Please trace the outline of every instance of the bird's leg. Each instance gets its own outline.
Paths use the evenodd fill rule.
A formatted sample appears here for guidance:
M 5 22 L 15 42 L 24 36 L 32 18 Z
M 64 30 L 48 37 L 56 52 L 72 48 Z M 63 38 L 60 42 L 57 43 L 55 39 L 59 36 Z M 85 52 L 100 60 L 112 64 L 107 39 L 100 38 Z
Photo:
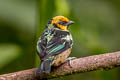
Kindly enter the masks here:
M 69 61 L 69 65 L 72 69 L 72 64 L 71 60 L 76 59 L 76 57 L 69 57 L 65 60 L 68 61 Z

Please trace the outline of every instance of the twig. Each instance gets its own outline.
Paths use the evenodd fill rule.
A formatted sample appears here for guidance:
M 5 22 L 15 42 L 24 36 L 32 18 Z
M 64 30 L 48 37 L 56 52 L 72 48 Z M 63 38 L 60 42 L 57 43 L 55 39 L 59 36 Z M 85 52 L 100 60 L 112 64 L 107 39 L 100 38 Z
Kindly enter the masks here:
M 36 74 L 36 68 L 32 69 L 30 69 L 22 71 L 12 73 L 1 75 L 0 76 L 0 80 L 36 80 L 46 78 L 51 78 L 60 76 L 74 73 L 79 72 L 87 72 L 95 70 L 103 69 L 107 70 L 120 66 L 120 51 L 118 52 L 116 52 L 104 54 L 91 56 L 82 58 L 75 59 L 71 60 L 71 65 L 70 67 L 69 62 L 64 63 L 64 64 L 59 67 L 53 69 L 51 73 L 47 75 L 48 74 L 41 74 L 43 75 Z

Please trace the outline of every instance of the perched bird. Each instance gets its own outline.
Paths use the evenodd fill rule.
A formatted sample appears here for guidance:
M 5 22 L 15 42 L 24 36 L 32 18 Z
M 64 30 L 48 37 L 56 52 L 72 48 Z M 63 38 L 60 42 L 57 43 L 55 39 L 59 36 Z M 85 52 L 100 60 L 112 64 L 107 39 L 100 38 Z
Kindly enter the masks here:
M 72 39 L 72 37 L 68 29 L 69 29 L 69 25 L 74 23 L 75 22 L 71 21 L 67 18 L 63 16 L 57 16 L 53 17 L 50 21 L 49 20 L 46 28 L 39 39 L 37 43 L 37 51 L 38 55 L 40 58 L 41 62 L 39 67 L 37 71 L 37 73 L 41 74 L 42 73 L 50 73 L 51 69 L 51 66 L 58 66 L 65 62 L 67 57 L 70 55 L 73 42 Z

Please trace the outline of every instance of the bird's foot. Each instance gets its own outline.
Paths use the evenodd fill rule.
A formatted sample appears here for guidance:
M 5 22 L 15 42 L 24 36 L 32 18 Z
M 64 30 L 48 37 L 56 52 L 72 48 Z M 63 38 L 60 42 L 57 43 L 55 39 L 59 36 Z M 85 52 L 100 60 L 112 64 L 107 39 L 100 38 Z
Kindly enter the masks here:
M 65 61 L 69 61 L 75 59 L 77 58 L 75 57 L 69 57 L 65 59 L 67 60 Z
M 76 57 L 69 57 L 65 60 L 68 61 L 69 61 L 69 65 L 72 69 L 72 64 L 71 60 L 76 59 Z

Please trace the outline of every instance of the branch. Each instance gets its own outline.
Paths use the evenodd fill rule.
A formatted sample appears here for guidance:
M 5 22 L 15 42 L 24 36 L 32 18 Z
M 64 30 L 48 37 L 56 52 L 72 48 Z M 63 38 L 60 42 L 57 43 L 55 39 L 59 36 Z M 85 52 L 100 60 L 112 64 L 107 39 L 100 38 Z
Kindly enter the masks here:
M 71 65 L 70 67 L 69 62 L 67 62 L 60 66 L 61 67 L 54 68 L 50 74 L 41 74 L 43 75 L 36 74 L 36 68 L 22 71 L 12 73 L 1 75 L 0 76 L 0 80 L 34 80 L 46 78 L 51 78 L 60 76 L 65 75 L 66 75 L 78 72 L 87 72 L 95 70 L 103 69 L 108 70 L 113 68 L 116 67 L 120 66 L 120 51 L 118 52 L 116 52 L 104 54 L 91 56 L 82 58 L 75 59 L 71 60 Z

